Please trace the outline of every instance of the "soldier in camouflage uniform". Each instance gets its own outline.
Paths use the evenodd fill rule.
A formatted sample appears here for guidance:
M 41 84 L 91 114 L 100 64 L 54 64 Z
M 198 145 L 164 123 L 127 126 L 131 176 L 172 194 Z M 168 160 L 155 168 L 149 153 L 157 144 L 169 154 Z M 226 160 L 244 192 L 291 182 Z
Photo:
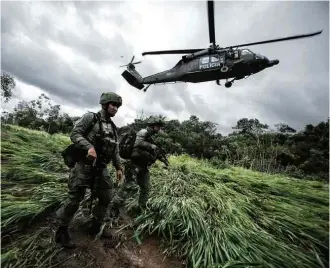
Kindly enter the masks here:
M 131 159 L 125 163 L 125 183 L 122 188 L 120 188 L 114 200 L 113 209 L 118 213 L 119 206 L 123 203 L 126 198 L 137 191 L 136 182 L 140 188 L 139 201 L 138 200 L 139 205 L 138 212 L 145 209 L 147 201 L 149 196 L 150 184 L 149 168 L 156 161 L 157 157 L 157 146 L 150 140 L 153 135 L 158 133 L 164 125 L 164 121 L 160 118 L 151 118 L 148 123 L 148 127 L 137 132 L 136 138 L 132 152 Z
M 94 181 L 93 187 L 95 197 L 99 200 L 93 209 L 93 215 L 89 229 L 89 233 L 94 234 L 98 234 L 108 206 L 112 198 L 112 192 L 113 184 L 108 172 L 107 165 L 111 160 L 116 170 L 117 181 L 121 184 L 123 177 L 123 166 L 120 159 L 118 142 L 116 142 L 117 130 L 111 119 L 117 113 L 118 109 L 122 104 L 122 98 L 118 95 L 112 92 L 102 93 L 100 101 L 102 108 L 98 113 L 100 117 L 100 122 L 96 122 L 92 127 L 93 119 L 93 113 L 85 113 L 75 124 L 70 137 L 72 142 L 79 148 L 86 150 L 87 158 L 83 161 L 77 162 L 70 172 L 68 184 L 69 189 L 67 198 L 62 206 L 56 213 L 59 225 L 55 238 L 56 242 L 67 248 L 74 248 L 75 246 L 71 241 L 68 231 L 68 226 L 85 195 L 86 188 L 90 186 L 93 179 Z M 89 128 L 90 132 L 86 133 Z M 95 167 L 92 163 L 96 163 Z

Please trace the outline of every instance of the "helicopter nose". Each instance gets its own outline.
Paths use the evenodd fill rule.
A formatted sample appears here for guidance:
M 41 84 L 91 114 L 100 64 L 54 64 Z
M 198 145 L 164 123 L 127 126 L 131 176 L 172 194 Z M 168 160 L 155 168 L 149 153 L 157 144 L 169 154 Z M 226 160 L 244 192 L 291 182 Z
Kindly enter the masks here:
M 277 59 L 273 60 L 271 60 L 268 62 L 268 66 L 266 67 L 271 67 L 275 65 L 279 64 L 279 60 Z

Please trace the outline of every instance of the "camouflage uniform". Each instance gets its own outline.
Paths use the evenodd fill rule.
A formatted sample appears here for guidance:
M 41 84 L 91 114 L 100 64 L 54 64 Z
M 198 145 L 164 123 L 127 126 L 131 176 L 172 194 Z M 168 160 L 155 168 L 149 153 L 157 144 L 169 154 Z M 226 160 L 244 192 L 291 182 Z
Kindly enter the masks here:
M 97 225 L 96 229 L 100 227 L 106 213 L 109 204 L 112 198 L 112 193 L 113 183 L 110 177 L 107 167 L 108 162 L 111 160 L 116 170 L 123 170 L 123 168 L 119 154 L 119 148 L 118 144 L 115 140 L 117 133 L 115 126 L 110 123 L 111 119 L 103 108 L 99 113 L 101 121 L 102 134 L 102 147 L 99 151 L 96 147 L 97 159 L 97 163 L 94 168 L 90 160 L 77 162 L 70 172 L 68 183 L 68 195 L 62 206 L 58 210 L 56 214 L 60 227 L 58 232 L 64 231 L 67 243 L 70 239 L 67 232 L 67 227 L 78 209 L 80 203 L 83 199 L 85 194 L 86 188 L 90 187 L 92 179 L 94 178 L 94 196 L 98 199 L 98 203 L 94 206 L 92 224 Z M 86 156 L 88 150 L 96 145 L 96 140 L 100 130 L 100 125 L 98 121 L 85 136 L 84 136 L 93 119 L 93 113 L 86 113 L 76 122 L 70 137 L 73 143 L 79 148 L 86 150 Z M 103 104 L 109 102 L 109 96 L 113 103 L 119 98 L 118 107 L 121 106 L 121 98 L 117 95 L 113 93 L 107 93 L 110 94 L 106 99 L 102 94 L 100 103 Z
M 116 209 L 121 205 L 128 196 L 130 196 L 137 191 L 136 182 L 140 188 L 139 199 L 138 201 L 140 209 L 144 209 L 148 200 L 149 196 L 150 186 L 150 178 L 149 169 L 152 164 L 156 162 L 157 157 L 156 150 L 156 146 L 151 142 L 150 138 L 156 133 L 151 126 L 156 125 L 163 126 L 163 121 L 158 119 L 152 119 L 149 123 L 148 127 L 137 132 L 135 142 L 132 153 L 131 158 L 125 165 L 125 176 L 126 180 L 125 183 L 118 191 L 114 201 L 113 208 Z

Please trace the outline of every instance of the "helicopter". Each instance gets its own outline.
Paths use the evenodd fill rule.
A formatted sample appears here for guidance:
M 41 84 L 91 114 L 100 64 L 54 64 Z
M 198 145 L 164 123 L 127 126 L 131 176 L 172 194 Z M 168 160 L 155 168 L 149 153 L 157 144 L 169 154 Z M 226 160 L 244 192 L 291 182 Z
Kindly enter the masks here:
M 303 35 L 298 35 L 275 39 L 257 42 L 243 44 L 225 47 L 221 47 L 216 44 L 215 36 L 214 13 L 214 1 L 207 1 L 208 20 L 209 32 L 209 39 L 210 43 L 209 48 L 154 51 L 143 52 L 142 56 L 148 55 L 171 54 L 184 54 L 175 66 L 168 70 L 151 75 L 143 78 L 135 69 L 135 65 L 142 62 L 133 62 L 135 56 L 133 56 L 130 62 L 126 65 L 120 66 L 121 67 L 127 66 L 127 69 L 122 74 L 125 80 L 132 86 L 140 90 L 146 92 L 150 85 L 155 84 L 159 84 L 175 82 L 183 82 L 198 83 L 212 81 L 216 81 L 217 85 L 221 86 L 220 81 L 226 79 L 225 86 L 227 88 L 231 87 L 234 81 L 242 79 L 279 64 L 279 59 L 270 60 L 265 56 L 255 53 L 249 49 L 245 48 L 239 49 L 241 47 L 270 43 L 308 37 L 314 36 L 322 33 L 323 30 Z

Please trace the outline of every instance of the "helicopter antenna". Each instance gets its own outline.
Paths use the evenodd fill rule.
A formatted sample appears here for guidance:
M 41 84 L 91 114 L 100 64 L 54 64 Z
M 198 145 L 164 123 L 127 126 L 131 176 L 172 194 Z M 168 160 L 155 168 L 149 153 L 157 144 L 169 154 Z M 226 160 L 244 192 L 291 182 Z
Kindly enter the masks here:
M 209 34 L 210 44 L 211 42 L 213 46 L 212 47 L 213 51 L 214 51 L 216 47 L 215 32 L 214 15 L 214 1 L 212 0 L 211 1 L 207 1 L 208 19 L 209 30 Z

